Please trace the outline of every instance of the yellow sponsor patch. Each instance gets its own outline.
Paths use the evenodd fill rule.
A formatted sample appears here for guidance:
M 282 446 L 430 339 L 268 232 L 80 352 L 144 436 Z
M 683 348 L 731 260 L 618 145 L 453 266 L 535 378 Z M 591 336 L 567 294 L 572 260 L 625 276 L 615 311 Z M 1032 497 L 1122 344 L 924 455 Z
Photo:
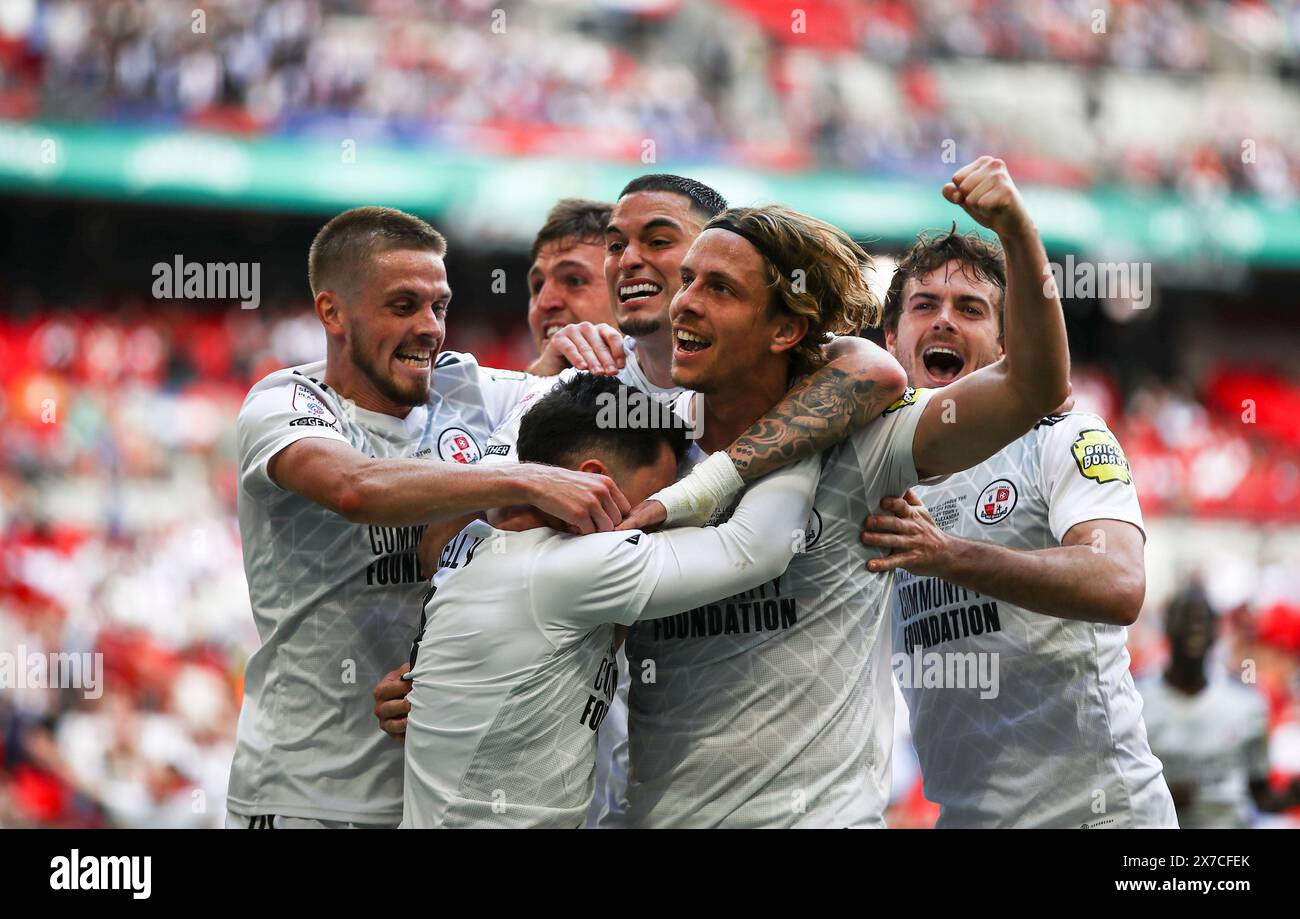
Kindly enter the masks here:
M 915 403 L 919 394 L 922 390 L 917 390 L 909 386 L 902 396 L 887 408 L 883 413 L 887 415 Z
M 1113 481 L 1131 484 L 1131 473 L 1129 463 L 1117 440 L 1108 430 L 1090 429 L 1081 432 L 1071 447 L 1074 458 L 1082 475 L 1101 484 Z
M 505 370 L 492 370 L 490 373 L 492 379 L 500 381 L 519 380 L 523 380 L 527 379 L 527 374 L 519 371 Z

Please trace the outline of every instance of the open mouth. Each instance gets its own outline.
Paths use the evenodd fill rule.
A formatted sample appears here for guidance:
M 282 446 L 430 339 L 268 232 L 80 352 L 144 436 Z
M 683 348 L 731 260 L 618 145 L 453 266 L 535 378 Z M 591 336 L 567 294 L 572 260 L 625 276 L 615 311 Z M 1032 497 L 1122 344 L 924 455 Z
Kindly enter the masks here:
M 549 341 L 556 333 L 566 325 L 566 323 L 552 323 L 543 327 L 543 336 L 545 341 Z
M 662 291 L 662 286 L 648 281 L 620 285 L 617 291 L 620 302 L 627 303 L 653 297 Z
M 674 335 L 675 350 L 684 353 L 697 353 L 707 349 L 713 345 L 711 341 L 697 334 L 683 330 L 675 330 Z
M 432 357 L 432 352 L 428 350 L 413 349 L 413 350 L 395 352 L 395 356 L 398 361 L 406 365 L 415 369 L 428 369 L 431 363 Z
M 964 358 L 953 349 L 942 346 L 932 346 L 923 351 L 922 358 L 926 371 L 933 380 L 940 383 L 948 383 L 956 379 L 964 368 L 965 362 Z

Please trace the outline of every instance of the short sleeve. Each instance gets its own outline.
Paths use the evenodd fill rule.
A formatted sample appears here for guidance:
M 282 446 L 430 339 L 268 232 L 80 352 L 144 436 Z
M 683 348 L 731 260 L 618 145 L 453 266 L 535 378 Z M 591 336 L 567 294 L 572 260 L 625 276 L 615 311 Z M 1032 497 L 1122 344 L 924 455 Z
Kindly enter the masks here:
M 237 422 L 237 438 L 241 484 L 250 492 L 278 488 L 268 475 L 267 466 L 271 458 L 293 443 L 308 438 L 323 438 L 351 445 L 341 431 L 337 405 L 321 386 L 309 378 L 292 373 L 274 385 L 259 384 L 246 400 L 240 411 Z
M 562 616 L 550 624 L 569 629 L 586 630 L 605 623 L 630 625 L 636 621 L 659 580 L 663 556 L 647 535 L 636 529 L 563 538 L 556 547 L 544 553 L 536 560 L 532 578 L 534 609 L 564 609 Z
M 537 377 L 521 371 L 501 370 L 479 366 L 478 370 L 481 390 L 490 427 L 495 430 L 500 427 L 508 420 L 525 397 L 534 392 L 540 383 L 549 380 L 553 382 L 553 378 Z
M 1048 505 L 1048 523 L 1053 536 L 1059 543 L 1072 526 L 1091 520 L 1114 519 L 1133 524 L 1145 533 L 1144 524 L 1128 461 L 1117 439 L 1100 417 L 1085 412 L 1046 417 L 1038 426 L 1042 493 Z
M 530 376 L 528 386 L 506 413 L 504 419 L 497 424 L 490 437 L 480 462 L 488 463 L 501 462 L 518 462 L 517 446 L 522 418 L 538 399 L 547 393 L 559 382 L 577 372 L 570 369 L 557 376 L 543 377 Z
M 880 418 L 851 435 L 864 483 L 869 494 L 900 495 L 918 481 L 913 452 L 913 445 L 916 428 L 928 402 L 937 391 L 909 387 L 900 399 L 887 408 Z

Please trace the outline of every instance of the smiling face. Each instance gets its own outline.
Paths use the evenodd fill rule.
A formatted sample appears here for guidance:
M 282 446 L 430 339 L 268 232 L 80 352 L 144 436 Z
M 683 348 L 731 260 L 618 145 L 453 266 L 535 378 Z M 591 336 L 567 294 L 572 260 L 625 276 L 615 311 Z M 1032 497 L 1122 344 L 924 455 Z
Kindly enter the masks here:
M 427 402 L 432 382 L 433 364 L 445 338 L 447 309 L 452 295 L 442 258 L 428 251 L 397 249 L 375 252 L 354 291 L 321 293 L 321 297 L 333 297 L 337 302 L 332 321 L 326 323 L 327 335 L 341 339 L 342 351 L 355 372 L 348 376 L 371 391 L 368 395 L 382 408 L 393 407 L 409 408 Z
M 906 371 L 911 385 L 918 388 L 939 388 L 999 359 L 1003 353 L 999 338 L 1002 291 L 994 284 L 974 278 L 954 259 L 926 275 L 908 280 L 903 288 L 897 329 L 886 330 L 886 346 Z
M 702 219 L 694 212 L 689 197 L 671 192 L 646 191 L 627 194 L 615 204 L 606 236 L 604 271 L 609 300 L 619 327 L 625 334 L 637 337 L 650 335 L 667 325 L 669 307 L 678 288 L 681 261 L 704 225 Z
M 614 318 L 607 289 L 603 282 L 604 246 L 600 243 L 589 243 L 567 239 L 543 245 L 528 273 L 529 299 L 528 324 L 539 353 L 554 332 L 566 325 L 581 322 L 614 324 Z
M 680 266 L 680 286 L 670 310 L 673 335 L 672 376 L 673 384 L 704 393 L 724 391 L 776 365 L 789 365 L 788 352 L 801 338 L 807 324 L 769 308 L 770 295 L 763 258 L 749 241 L 727 230 L 706 230 L 691 246 Z

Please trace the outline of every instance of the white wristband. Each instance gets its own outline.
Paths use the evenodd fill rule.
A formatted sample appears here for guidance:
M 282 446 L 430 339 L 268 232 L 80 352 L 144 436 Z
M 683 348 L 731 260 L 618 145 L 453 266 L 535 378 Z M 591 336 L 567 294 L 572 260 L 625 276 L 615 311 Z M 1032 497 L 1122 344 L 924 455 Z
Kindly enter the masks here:
M 745 485 L 726 451 L 720 451 L 712 454 L 696 466 L 688 476 L 650 496 L 650 500 L 659 501 L 666 509 L 666 526 L 704 526 L 722 504 Z

